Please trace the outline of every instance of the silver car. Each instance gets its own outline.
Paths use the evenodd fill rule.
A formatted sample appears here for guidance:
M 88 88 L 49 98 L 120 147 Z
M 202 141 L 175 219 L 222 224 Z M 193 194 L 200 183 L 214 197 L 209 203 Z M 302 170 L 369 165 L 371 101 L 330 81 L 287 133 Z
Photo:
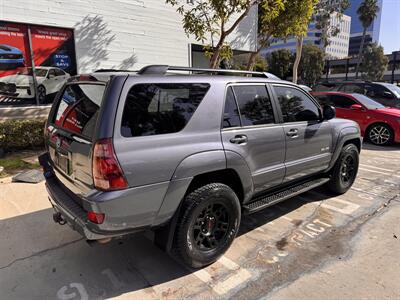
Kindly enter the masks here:
M 321 185 L 334 194 L 343 194 L 351 187 L 357 174 L 361 144 L 360 129 L 354 121 L 335 118 L 335 111 L 330 105 L 322 108 L 312 96 L 293 83 L 271 78 L 263 73 L 226 70 L 215 70 L 162 66 L 149 66 L 137 72 L 101 72 L 73 77 L 65 85 L 53 105 L 47 122 L 45 135 L 47 152 L 39 157 L 46 179 L 49 198 L 55 210 L 54 219 L 59 224 L 68 224 L 90 241 L 104 243 L 137 231 L 151 229 L 155 231 L 155 243 L 168 252 L 177 256 L 182 263 L 197 268 L 207 265 L 218 259 L 230 246 L 238 231 L 242 214 L 252 213 Z

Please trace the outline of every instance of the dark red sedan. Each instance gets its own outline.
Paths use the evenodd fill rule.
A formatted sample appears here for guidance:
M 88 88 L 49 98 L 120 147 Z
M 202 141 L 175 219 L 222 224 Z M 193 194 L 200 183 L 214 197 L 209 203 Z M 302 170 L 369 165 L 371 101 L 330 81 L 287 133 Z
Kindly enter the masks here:
M 394 142 L 400 142 L 400 109 L 386 107 L 379 103 L 363 95 L 354 93 L 350 94 L 339 92 L 312 92 L 312 95 L 323 105 L 330 105 L 336 107 L 336 117 L 350 119 L 356 121 L 359 125 L 362 131 L 362 135 L 372 143 L 378 145 L 388 145 Z

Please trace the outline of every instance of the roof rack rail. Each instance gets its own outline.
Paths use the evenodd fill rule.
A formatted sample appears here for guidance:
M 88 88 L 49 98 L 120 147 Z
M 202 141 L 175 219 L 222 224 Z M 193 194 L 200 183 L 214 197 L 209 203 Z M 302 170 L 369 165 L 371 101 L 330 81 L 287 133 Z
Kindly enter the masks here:
M 194 68 L 188 67 L 175 66 L 161 65 L 149 65 L 145 67 L 138 71 L 138 75 L 163 75 L 170 71 L 187 71 L 195 73 L 207 73 L 221 75 L 251 75 L 257 77 L 264 77 L 268 78 L 279 79 L 278 77 L 272 74 L 267 72 L 245 71 L 241 70 L 221 69 Z
M 138 72 L 136 71 L 128 70 L 112 69 L 98 69 L 93 72 L 95 73 L 101 73 L 106 72 L 104 73 L 111 72 Z

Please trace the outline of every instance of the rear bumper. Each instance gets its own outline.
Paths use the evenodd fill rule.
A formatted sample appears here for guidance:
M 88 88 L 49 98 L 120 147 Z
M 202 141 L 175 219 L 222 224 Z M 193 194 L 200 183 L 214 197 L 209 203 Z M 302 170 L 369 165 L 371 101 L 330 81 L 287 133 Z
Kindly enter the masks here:
M 160 208 L 168 183 L 152 185 L 118 191 L 104 192 L 93 190 L 83 197 L 80 198 L 65 186 L 57 177 L 51 164 L 48 152 L 39 157 L 39 161 L 43 168 L 46 181 L 46 188 L 49 196 L 49 200 L 55 211 L 60 213 L 69 226 L 74 230 L 78 232 L 88 240 L 95 240 L 112 237 L 117 237 L 148 229 L 154 225 L 153 222 Z M 87 211 L 91 211 L 105 214 L 105 221 L 101 224 L 96 224 L 87 220 Z
M 94 232 L 89 223 L 86 219 L 86 212 L 78 205 L 64 193 L 58 188 L 58 184 L 56 178 L 46 178 L 46 188 L 49 195 L 48 199 L 52 205 L 55 212 L 59 212 L 70 227 L 74 230 L 78 232 L 87 239 L 90 240 L 103 239 L 101 238 L 109 237 L 109 235 L 102 234 Z
M 48 199 L 52 205 L 55 212 L 60 213 L 66 222 L 71 228 L 79 233 L 88 240 L 95 240 L 113 237 L 118 237 L 129 234 L 145 230 L 150 226 L 132 228 L 128 228 L 121 230 L 102 230 L 100 226 L 107 226 L 107 224 L 102 224 L 98 225 L 87 220 L 87 211 L 75 202 L 72 197 L 65 192 L 61 182 L 53 175 L 52 177 L 46 178 L 46 184 L 45 184 L 48 194 Z
M 34 90 L 32 86 L 18 86 L 10 88 L 6 84 L 2 84 L 0 88 L 0 95 L 9 96 L 17 98 L 33 98 L 34 96 Z

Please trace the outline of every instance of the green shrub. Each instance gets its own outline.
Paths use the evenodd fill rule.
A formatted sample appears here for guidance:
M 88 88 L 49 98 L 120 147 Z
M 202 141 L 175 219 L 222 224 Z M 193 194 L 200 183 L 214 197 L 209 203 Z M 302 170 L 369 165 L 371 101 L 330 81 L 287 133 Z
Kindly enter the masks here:
M 0 123 L 0 148 L 6 151 L 33 148 L 38 148 L 43 147 L 44 143 L 44 136 L 43 138 L 45 120 L 8 120 Z

